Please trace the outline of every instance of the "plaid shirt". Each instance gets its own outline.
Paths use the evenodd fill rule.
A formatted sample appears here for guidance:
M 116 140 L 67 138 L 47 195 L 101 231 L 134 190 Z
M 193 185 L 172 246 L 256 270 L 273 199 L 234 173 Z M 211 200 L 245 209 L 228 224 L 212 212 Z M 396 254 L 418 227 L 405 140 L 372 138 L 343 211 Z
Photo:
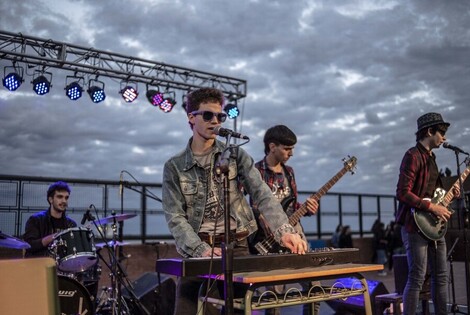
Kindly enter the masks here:
M 422 200 L 426 193 L 429 179 L 430 167 L 436 167 L 436 163 L 429 162 L 429 159 L 435 159 L 434 153 L 429 151 L 422 145 L 418 142 L 416 146 L 408 150 L 405 154 L 401 162 L 399 178 L 397 185 L 396 195 L 399 202 L 398 210 L 396 214 L 396 221 L 400 224 L 405 226 L 407 232 L 417 232 L 418 229 L 414 221 L 411 209 L 414 208 L 424 210 L 428 210 L 430 206 L 430 201 Z M 435 187 L 443 187 L 439 176 Z
M 277 180 L 276 177 L 276 173 L 271 170 L 268 166 L 266 162 L 266 157 L 264 157 L 263 160 L 256 162 L 255 166 L 259 171 L 263 180 L 269 187 L 272 191 L 274 185 Z M 298 193 L 294 173 L 294 169 L 287 165 L 283 164 L 282 165 L 287 176 L 291 190 L 291 196 L 294 197 L 294 202 L 292 203 L 293 207 L 293 211 L 297 210 L 301 205 L 301 204 L 297 202 Z M 291 215 L 291 213 L 288 214 Z

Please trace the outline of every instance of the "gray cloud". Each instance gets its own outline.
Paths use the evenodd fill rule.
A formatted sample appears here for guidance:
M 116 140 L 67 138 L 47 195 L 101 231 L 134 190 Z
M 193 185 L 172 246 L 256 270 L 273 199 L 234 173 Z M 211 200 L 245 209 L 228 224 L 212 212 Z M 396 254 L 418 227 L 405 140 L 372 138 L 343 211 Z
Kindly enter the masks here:
M 110 3 L 91 1 L 27 1 L 0 3 L 0 29 L 74 44 L 245 79 L 248 83 L 248 96 L 240 104 L 243 112 L 236 127 L 253 140 L 244 147 L 257 161 L 263 157 L 262 139 L 264 130 L 274 124 L 286 124 L 300 136 L 294 156 L 289 163 L 296 169 L 300 190 L 316 190 L 342 167 L 342 158 L 351 154 L 359 158 L 356 175 L 344 177 L 331 191 L 394 194 L 399 164 L 404 151 L 413 145 L 417 117 L 428 111 L 440 111 L 452 125 L 448 133 L 449 142 L 468 149 L 469 81 L 468 76 L 469 24 L 467 4 L 463 1 L 411 1 L 407 2 L 379 1 L 246 1 L 241 3 L 233 1 L 114 1 Z M 93 104 L 86 95 L 74 103 L 65 97 L 63 89 L 66 74 L 52 68 L 54 85 L 50 94 L 40 97 L 33 94 L 28 79 L 17 92 L 0 91 L 0 136 L 2 151 L 0 162 L 2 173 L 26 175 L 116 179 L 124 168 L 141 181 L 160 182 L 163 163 L 173 154 L 184 148 L 190 133 L 178 91 L 178 106 L 167 115 L 146 102 L 144 86 L 137 101 L 131 104 L 124 103 L 118 94 L 119 81 L 104 78 L 108 97 L 104 103 Z M 438 160 L 442 168 L 448 167 L 455 172 L 454 154 L 447 150 L 437 150 Z M 6 60 L 0 60 L 0 66 L 10 65 Z

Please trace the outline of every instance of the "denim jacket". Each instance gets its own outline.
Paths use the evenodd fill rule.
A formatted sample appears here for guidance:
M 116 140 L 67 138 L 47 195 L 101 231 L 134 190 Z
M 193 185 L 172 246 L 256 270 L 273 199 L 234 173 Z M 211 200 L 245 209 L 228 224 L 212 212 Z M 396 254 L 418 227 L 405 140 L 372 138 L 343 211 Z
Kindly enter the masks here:
M 175 239 L 177 251 L 184 257 L 201 257 L 204 251 L 210 248 L 209 244 L 202 241 L 198 235 L 202 223 L 209 184 L 203 168 L 195 161 L 191 148 L 192 137 L 185 150 L 171 158 L 165 163 L 163 174 L 163 183 L 162 192 L 163 208 L 169 229 Z M 267 185 L 263 182 L 259 172 L 254 166 L 254 161 L 243 149 L 237 148 L 232 154 L 229 160 L 229 170 L 228 175 L 230 190 L 230 208 L 231 214 L 236 220 L 237 226 L 236 233 L 248 231 L 250 235 L 257 230 L 257 225 L 252 211 L 244 195 L 239 188 L 239 183 L 259 206 L 274 233 L 275 240 L 279 242 L 283 233 L 295 233 L 293 227 L 288 223 L 288 219 L 280 204 L 273 196 Z M 210 163 L 215 164 L 217 156 L 224 151 L 225 145 L 216 139 L 215 144 L 215 152 Z

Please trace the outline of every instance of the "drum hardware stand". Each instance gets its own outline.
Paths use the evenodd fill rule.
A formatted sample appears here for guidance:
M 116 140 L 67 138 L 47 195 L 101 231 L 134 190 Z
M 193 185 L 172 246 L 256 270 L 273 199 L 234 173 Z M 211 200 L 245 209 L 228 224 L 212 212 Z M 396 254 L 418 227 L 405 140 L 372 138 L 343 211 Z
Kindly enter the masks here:
M 150 313 L 137 297 L 134 291 L 134 288 L 128 279 L 127 275 L 117 257 L 119 248 L 119 244 L 117 241 L 117 223 L 115 218 L 111 226 L 113 231 L 112 246 L 103 246 L 107 248 L 110 263 L 107 263 L 103 256 L 98 252 L 99 257 L 108 268 L 110 271 L 111 287 L 103 292 L 107 295 L 107 299 L 111 304 L 112 315 L 130 314 L 123 309 L 123 298 L 120 288 L 124 287 L 131 296 L 133 301 L 141 313 L 145 315 L 150 315 Z M 94 220 L 93 222 L 100 235 L 105 242 L 105 244 L 109 244 L 109 242 Z M 105 302 L 100 301 L 96 311 L 99 311 Z M 108 295 L 110 291 L 111 295 Z M 127 305 L 125 305 L 127 309 Z
M 141 314 L 145 315 L 150 315 L 150 313 L 136 296 L 132 286 L 122 268 L 120 262 L 116 259 L 117 253 L 113 251 L 113 260 L 114 264 L 112 264 L 111 280 L 113 292 L 117 292 L 118 302 L 118 310 L 120 306 L 121 296 L 121 288 L 123 285 L 131 295 L 132 301 L 138 308 Z M 120 181 L 119 190 L 121 210 L 122 215 L 124 212 L 124 188 L 132 190 L 146 197 L 162 202 L 162 200 L 151 192 L 147 190 L 145 186 L 143 186 L 143 192 L 134 188 L 127 182 L 123 180 L 123 174 L 126 173 L 134 179 L 136 183 L 140 184 L 138 180 L 131 174 L 125 170 L 122 170 L 120 174 Z M 114 245 L 117 238 L 116 222 L 113 222 L 112 229 L 113 227 L 113 239 Z M 119 232 L 120 239 L 122 242 L 122 225 L 120 225 Z M 160 276 L 158 276 L 159 288 L 160 286 Z M 147 201 L 143 197 L 142 202 Z M 121 314 L 119 311 L 117 314 Z M 127 283 L 124 282 L 125 279 Z

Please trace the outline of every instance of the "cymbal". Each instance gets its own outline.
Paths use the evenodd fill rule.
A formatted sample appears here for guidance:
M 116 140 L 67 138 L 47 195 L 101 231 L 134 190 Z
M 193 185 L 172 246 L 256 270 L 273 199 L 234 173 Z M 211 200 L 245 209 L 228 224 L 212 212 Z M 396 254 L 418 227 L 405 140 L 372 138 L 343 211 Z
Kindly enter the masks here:
M 104 247 L 107 246 L 107 247 L 122 246 L 129 245 L 129 243 L 125 242 L 115 241 L 111 240 L 111 241 L 99 243 L 95 244 L 95 247 L 99 249 Z
M 27 249 L 31 247 L 29 244 L 21 240 L 16 238 L 0 232 L 0 247 L 3 247 L 17 249 Z
M 95 224 L 100 225 L 117 222 L 120 222 L 134 217 L 138 215 L 134 214 L 117 214 L 117 215 L 105 217 L 98 220 L 93 221 Z

